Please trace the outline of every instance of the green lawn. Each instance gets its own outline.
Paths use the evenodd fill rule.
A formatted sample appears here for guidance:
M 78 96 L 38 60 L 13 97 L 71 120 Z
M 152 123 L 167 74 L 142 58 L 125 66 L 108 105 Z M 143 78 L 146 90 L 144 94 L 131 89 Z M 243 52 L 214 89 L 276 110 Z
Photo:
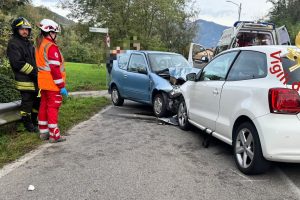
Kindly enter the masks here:
M 10 162 L 15 160 L 38 146 L 43 143 L 39 138 L 37 134 L 25 132 L 20 124 L 13 123 L 0 128 L 0 168 L 4 165 Z M 65 99 L 60 111 L 59 126 L 63 135 L 68 129 L 80 122 L 88 119 L 94 114 L 100 111 L 102 108 L 110 103 L 110 101 L 103 97 L 99 97 L 95 98 L 91 97 L 79 98 L 71 98 Z
M 68 91 L 79 91 L 98 90 L 102 90 L 107 89 L 106 84 L 106 69 L 104 63 L 100 66 L 96 64 L 90 64 L 76 63 L 66 62 L 67 84 L 66 88 L 67 86 Z

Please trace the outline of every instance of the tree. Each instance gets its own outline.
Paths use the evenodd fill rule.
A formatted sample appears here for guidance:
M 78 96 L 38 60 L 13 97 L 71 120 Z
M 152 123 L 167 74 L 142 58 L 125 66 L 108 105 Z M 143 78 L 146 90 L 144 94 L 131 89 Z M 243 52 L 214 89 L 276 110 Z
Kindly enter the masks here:
M 18 7 L 23 6 L 27 4 L 31 3 L 31 0 L 1 0 L 0 3 L 0 10 L 4 12 L 6 14 L 14 13 L 12 12 L 15 11 Z
M 191 41 L 195 33 L 195 26 L 191 26 L 190 19 L 197 13 L 193 12 L 186 12 L 187 4 L 191 2 L 191 0 L 118 0 L 114 1 L 104 0 L 100 1 L 92 0 L 88 1 L 84 0 L 65 0 L 63 5 L 72 10 L 72 11 L 70 16 L 77 19 L 82 23 L 84 22 L 90 26 L 96 25 L 109 28 L 113 46 L 122 46 L 121 44 L 126 40 L 136 35 L 143 49 L 166 49 L 178 52 L 182 52 L 183 47 L 187 45 Z
M 295 37 L 300 30 L 300 16 L 298 12 L 298 11 L 300 7 L 300 0 L 269 0 L 267 1 L 273 4 L 273 6 L 269 14 L 270 18 L 270 21 L 274 22 L 275 24 L 280 26 L 282 25 L 286 25 L 291 37 L 292 44 L 294 41 Z

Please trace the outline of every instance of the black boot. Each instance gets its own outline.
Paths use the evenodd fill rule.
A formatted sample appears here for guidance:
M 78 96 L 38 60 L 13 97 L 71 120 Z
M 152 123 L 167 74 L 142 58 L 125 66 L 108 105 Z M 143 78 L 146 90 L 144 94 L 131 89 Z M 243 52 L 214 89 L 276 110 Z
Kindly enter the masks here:
M 37 131 L 32 123 L 30 114 L 26 114 L 28 115 L 23 115 L 22 117 L 22 121 L 26 130 L 29 132 L 37 132 Z
M 38 128 L 38 113 L 36 113 L 32 112 L 31 115 L 31 119 L 32 123 L 37 130 Z

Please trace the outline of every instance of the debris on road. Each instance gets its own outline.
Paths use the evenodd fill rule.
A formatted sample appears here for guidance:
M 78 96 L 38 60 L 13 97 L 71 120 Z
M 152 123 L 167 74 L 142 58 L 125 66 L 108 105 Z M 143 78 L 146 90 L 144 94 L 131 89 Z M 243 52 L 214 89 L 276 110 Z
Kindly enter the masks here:
M 162 121 L 163 122 L 171 125 L 178 126 L 177 115 L 174 115 L 174 116 L 167 118 L 158 118 L 158 120 Z M 157 124 L 162 125 L 162 123 L 160 122 L 160 123 Z
M 29 185 L 28 190 L 29 191 L 33 191 L 35 189 L 34 185 Z

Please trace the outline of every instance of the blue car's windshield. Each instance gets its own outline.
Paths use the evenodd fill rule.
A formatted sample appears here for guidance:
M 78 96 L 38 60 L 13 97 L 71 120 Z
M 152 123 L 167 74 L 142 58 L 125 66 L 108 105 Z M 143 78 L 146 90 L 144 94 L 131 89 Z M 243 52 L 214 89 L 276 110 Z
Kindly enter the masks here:
M 167 69 L 172 67 L 179 68 L 184 68 L 191 67 L 187 60 L 181 55 L 175 54 L 171 54 L 155 53 L 151 53 L 150 52 L 149 57 L 150 64 L 152 71 L 156 72 Z

